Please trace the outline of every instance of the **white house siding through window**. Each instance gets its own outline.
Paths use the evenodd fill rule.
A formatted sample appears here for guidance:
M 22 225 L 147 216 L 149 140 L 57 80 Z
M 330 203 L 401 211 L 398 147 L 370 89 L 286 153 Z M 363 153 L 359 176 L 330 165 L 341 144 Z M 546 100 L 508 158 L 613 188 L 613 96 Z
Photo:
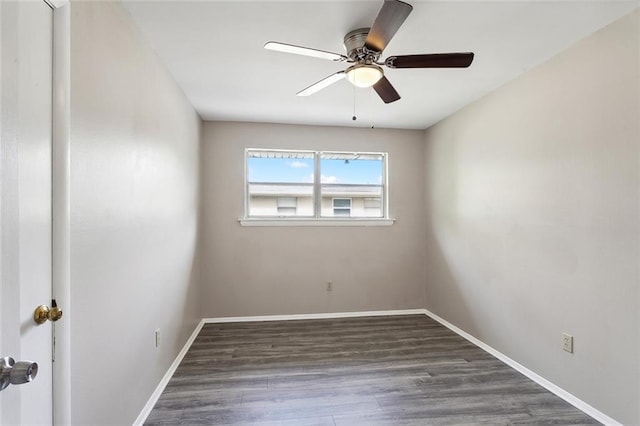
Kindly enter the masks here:
M 377 218 L 385 217 L 386 167 L 386 153 L 323 152 L 267 150 L 249 149 L 246 152 L 246 217 L 304 217 Z
M 297 197 L 277 197 L 277 214 L 280 216 L 295 216 L 297 213 Z

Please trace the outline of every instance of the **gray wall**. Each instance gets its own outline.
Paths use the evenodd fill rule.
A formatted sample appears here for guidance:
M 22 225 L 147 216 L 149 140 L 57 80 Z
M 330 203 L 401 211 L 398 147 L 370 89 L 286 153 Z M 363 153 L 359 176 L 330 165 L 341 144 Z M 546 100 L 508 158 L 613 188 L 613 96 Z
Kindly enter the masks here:
M 402 309 L 426 307 L 606 413 L 627 424 L 640 424 L 639 271 L 639 109 L 638 13 L 606 29 L 425 132 L 411 131 L 238 123 L 204 123 L 200 148 L 201 123 L 191 106 L 135 30 L 119 4 L 103 2 L 73 2 L 72 11 L 71 271 L 72 275 L 72 421 L 77 424 L 131 424 L 200 317 Z M 389 151 L 391 214 L 398 221 L 391 227 L 241 227 L 237 220 L 243 213 L 243 148 Z M 572 356 L 559 350 L 562 331 L 575 335 L 576 352 Z M 198 195 L 202 186 L 203 228 L 198 230 Z M 198 234 L 202 240 L 202 281 L 199 275 Z M 161 328 L 161 347 L 154 348 L 154 329 Z M 325 290 L 327 280 L 335 283 L 332 293 Z
M 173 80 L 141 38 L 120 4 L 108 2 L 71 2 L 71 286 L 72 424 L 132 424 L 201 317 L 198 299 L 200 290 L 197 262 L 200 120 Z M 154 330 L 161 329 L 161 345 L 155 349 Z
M 556 57 L 426 131 L 427 233 L 427 308 L 446 319 L 617 420 L 626 424 L 640 424 L 640 387 L 639 211 L 640 71 L 638 11 L 591 36 Z M 561 351 L 561 332 L 575 335 L 575 354 Z
M 203 313 L 205 317 L 332 312 L 420 308 L 424 306 L 424 245 L 422 241 L 424 226 L 424 182 L 420 179 L 424 154 L 424 134 L 420 131 L 411 131 L 240 123 L 205 122 L 204 127 L 203 158 L 203 212 L 204 220 L 202 236 L 203 274 Z M 393 226 L 381 227 L 241 227 L 237 220 L 243 215 L 244 149 L 248 147 L 266 148 L 365 151 L 385 151 L 389 153 L 390 214 L 398 220 Z M 326 281 L 333 281 L 333 292 L 326 292 Z

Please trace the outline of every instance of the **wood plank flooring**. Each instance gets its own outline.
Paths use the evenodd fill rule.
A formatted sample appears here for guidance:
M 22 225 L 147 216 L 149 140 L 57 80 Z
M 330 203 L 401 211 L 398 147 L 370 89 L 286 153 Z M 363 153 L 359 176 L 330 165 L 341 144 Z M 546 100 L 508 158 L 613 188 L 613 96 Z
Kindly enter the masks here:
M 583 425 L 599 423 L 485 352 L 424 315 L 268 322 L 206 324 L 201 331 L 146 421 L 147 425 L 290 425 L 315 426 L 374 425 Z

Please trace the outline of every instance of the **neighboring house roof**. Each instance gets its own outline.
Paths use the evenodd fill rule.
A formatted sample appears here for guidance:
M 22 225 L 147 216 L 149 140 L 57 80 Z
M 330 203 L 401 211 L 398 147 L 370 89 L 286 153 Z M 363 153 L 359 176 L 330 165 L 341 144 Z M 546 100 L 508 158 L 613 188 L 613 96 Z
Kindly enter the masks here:
M 311 197 L 313 194 L 313 184 L 267 183 L 249 183 L 249 196 L 273 196 L 306 197 Z M 378 185 L 331 184 L 322 184 L 322 192 L 323 196 L 358 197 L 380 197 L 382 194 L 382 187 Z

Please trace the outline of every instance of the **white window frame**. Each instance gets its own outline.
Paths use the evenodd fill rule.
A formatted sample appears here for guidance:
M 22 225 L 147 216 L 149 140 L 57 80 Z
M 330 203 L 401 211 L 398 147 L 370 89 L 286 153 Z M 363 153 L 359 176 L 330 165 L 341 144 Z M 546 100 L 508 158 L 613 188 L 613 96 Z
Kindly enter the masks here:
M 347 217 L 351 217 L 352 205 L 352 198 L 344 197 L 333 197 L 332 200 L 332 204 L 333 216 L 342 218 Z M 336 207 L 336 200 L 347 200 L 349 203 L 348 207 L 346 207 L 340 206 Z M 337 215 L 335 213 L 336 210 L 341 210 L 348 211 L 349 214 L 347 216 Z
M 342 151 L 298 150 L 262 148 L 245 148 L 244 157 L 244 216 L 239 219 L 241 226 L 391 226 L 395 221 L 389 214 L 389 188 L 388 175 L 389 161 L 387 152 L 364 152 Z M 314 203 L 314 217 L 286 216 L 267 217 L 259 216 L 248 216 L 249 208 L 248 160 L 250 151 L 256 151 L 282 153 L 301 153 L 314 155 L 313 191 Z M 323 153 L 372 155 L 381 156 L 383 164 L 382 171 L 382 217 L 371 218 L 367 217 L 323 217 L 321 213 L 322 205 L 321 159 Z M 348 197 L 333 197 L 337 198 L 350 198 Z

